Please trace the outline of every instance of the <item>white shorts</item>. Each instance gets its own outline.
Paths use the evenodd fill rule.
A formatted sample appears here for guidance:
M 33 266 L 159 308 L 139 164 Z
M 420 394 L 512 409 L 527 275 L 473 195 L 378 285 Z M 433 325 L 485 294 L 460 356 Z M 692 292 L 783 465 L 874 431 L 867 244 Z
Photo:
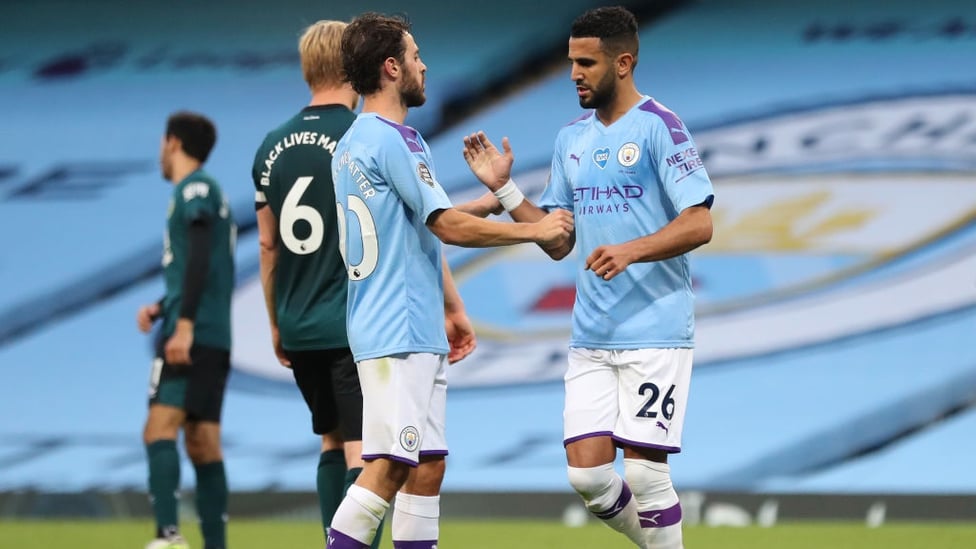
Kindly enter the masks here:
M 420 456 L 448 455 L 445 429 L 447 381 L 445 367 L 447 363 L 446 356 L 426 353 L 417 353 L 365 360 L 357 363 L 363 397 L 363 460 L 386 458 L 417 466 Z
M 585 438 L 596 436 L 611 436 L 619 444 L 659 449 L 674 453 L 680 452 L 682 431 L 686 408 L 692 368 L 693 349 L 684 348 L 619 350 L 600 350 L 571 348 L 565 378 L 564 445 Z

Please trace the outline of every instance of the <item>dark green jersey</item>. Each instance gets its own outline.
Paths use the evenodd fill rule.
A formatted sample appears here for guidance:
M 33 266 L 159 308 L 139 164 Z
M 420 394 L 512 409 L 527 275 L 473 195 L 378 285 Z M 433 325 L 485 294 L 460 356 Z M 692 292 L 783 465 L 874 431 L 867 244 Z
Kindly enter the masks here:
M 236 229 L 228 204 L 217 182 L 202 170 L 196 170 L 175 186 L 169 204 L 167 228 L 164 238 L 163 262 L 166 292 L 163 304 L 164 336 L 169 337 L 173 332 L 179 316 L 189 250 L 188 234 L 191 223 L 201 219 L 208 219 L 211 227 L 209 267 L 205 286 L 201 296 L 194 323 L 194 343 L 229 350 L 231 345 L 230 319 L 232 294 L 234 285 L 234 268 L 233 255 L 236 242 Z
M 355 114 L 342 105 L 309 106 L 268 135 L 256 153 L 252 174 L 256 190 L 256 207 L 270 207 L 278 221 L 279 251 L 274 282 L 277 320 L 283 347 L 288 350 L 322 350 L 348 346 L 346 331 L 346 288 L 348 276 L 340 253 L 336 215 L 337 203 L 334 193 L 331 164 L 336 144 L 355 119 Z

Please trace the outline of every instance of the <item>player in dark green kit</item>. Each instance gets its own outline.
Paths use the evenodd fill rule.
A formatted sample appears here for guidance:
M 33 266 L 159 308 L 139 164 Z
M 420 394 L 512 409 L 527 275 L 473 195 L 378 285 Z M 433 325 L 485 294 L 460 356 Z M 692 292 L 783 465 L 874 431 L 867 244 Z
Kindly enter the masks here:
M 331 165 L 335 145 L 354 120 L 358 96 L 344 80 L 339 49 L 344 22 L 320 21 L 308 27 L 299 42 L 303 73 L 312 95 L 309 105 L 268 135 L 256 153 L 253 170 L 260 241 L 261 276 L 276 356 L 283 366 L 290 367 L 312 415 L 312 430 L 323 438 L 316 481 L 324 529 L 328 527 L 347 487 L 354 482 L 363 466 L 361 456 L 362 396 L 356 366 L 348 346 L 346 331 L 346 288 L 348 276 L 340 253 Z
M 217 138 L 214 123 L 199 114 L 180 112 L 169 117 L 161 147 L 160 160 L 163 177 L 174 184 L 168 210 L 162 262 L 167 292 L 161 302 L 141 307 L 136 317 L 140 330 L 148 333 L 157 317 L 163 319 L 162 331 L 151 373 L 149 411 L 144 430 L 149 469 L 149 490 L 156 521 L 156 538 L 147 545 L 147 549 L 176 549 L 189 547 L 179 533 L 177 510 L 180 469 L 176 440 L 182 427 L 187 453 L 196 471 L 196 505 L 206 549 L 226 548 L 226 516 L 228 492 L 220 441 L 220 419 L 226 382 L 230 367 L 230 311 L 234 280 L 233 254 L 237 232 L 227 202 L 217 182 L 202 169 Z

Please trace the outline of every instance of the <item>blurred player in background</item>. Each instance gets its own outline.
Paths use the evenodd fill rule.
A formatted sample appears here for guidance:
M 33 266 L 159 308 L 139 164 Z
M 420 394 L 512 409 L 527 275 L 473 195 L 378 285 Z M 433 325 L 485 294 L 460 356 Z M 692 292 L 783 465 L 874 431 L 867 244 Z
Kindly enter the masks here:
M 320 21 L 308 27 L 298 43 L 303 73 L 312 95 L 309 105 L 268 135 L 256 153 L 253 169 L 260 243 L 261 280 L 270 321 L 274 350 L 282 365 L 290 368 L 312 415 L 312 431 L 323 438 L 317 473 L 317 488 L 323 527 L 326 531 L 345 492 L 362 470 L 362 396 L 359 379 L 346 334 L 347 273 L 340 254 L 331 163 L 336 144 L 357 116 L 352 112 L 360 98 L 346 81 L 341 64 L 341 38 L 346 22 Z M 372 547 L 379 547 L 379 534 Z
M 570 482 L 593 514 L 643 548 L 681 549 L 681 508 L 669 474 L 668 454 L 679 452 L 692 366 L 694 303 L 687 253 L 711 240 L 713 189 L 687 128 L 673 112 L 636 89 L 632 74 L 638 58 L 637 20 L 626 8 L 614 7 L 589 10 L 573 23 L 568 54 L 581 107 L 591 110 L 558 132 L 549 182 L 537 206 L 525 199 L 510 178 L 513 156 L 506 137 L 501 154 L 482 132 L 465 138 L 465 157 L 473 171 L 498 197 L 516 221 L 532 222 L 559 207 L 574 210 L 580 259 L 568 370 L 565 377 L 564 441 Z M 614 470 L 617 446 L 623 449 L 626 482 Z M 573 240 L 564 248 L 547 250 L 555 260 L 571 252 Z
M 151 374 L 149 410 L 143 435 L 148 457 L 150 495 L 156 522 L 156 539 L 148 544 L 147 549 L 184 548 L 188 546 L 179 533 L 177 495 L 180 483 L 180 463 L 176 445 L 179 429 L 183 429 L 186 451 L 196 470 L 196 505 L 206 549 L 226 548 L 226 519 L 228 492 L 220 441 L 220 418 L 230 362 L 231 335 L 230 310 L 234 279 L 234 251 L 237 230 L 223 192 L 215 179 L 202 169 L 216 141 L 216 129 L 210 120 L 195 113 L 179 112 L 169 116 L 159 158 L 164 178 L 175 184 L 169 205 L 162 263 L 164 270 L 166 294 L 160 302 L 140 308 L 136 316 L 139 329 L 148 334 L 156 318 L 163 318 L 162 332 Z
M 498 223 L 480 219 L 499 204 L 492 196 L 455 209 L 437 180 L 427 144 L 417 131 L 403 124 L 409 108 L 425 103 L 425 67 L 407 23 L 402 19 L 367 12 L 353 20 L 343 34 L 343 66 L 354 89 L 365 97 L 363 110 L 339 144 L 333 163 L 337 197 L 344 216 L 339 218 L 340 237 L 349 277 L 348 333 L 362 383 L 364 401 L 363 448 L 365 468 L 340 505 L 330 529 L 328 546 L 334 549 L 367 547 L 394 497 L 396 502 L 391 526 L 395 548 L 435 549 L 439 533 L 439 494 L 448 450 L 445 437 L 446 363 L 457 361 L 473 351 L 476 339 L 442 254 L 442 242 L 464 246 L 497 246 L 531 241 L 547 246 L 562 246 L 572 228 L 572 216 L 564 210 L 534 224 Z

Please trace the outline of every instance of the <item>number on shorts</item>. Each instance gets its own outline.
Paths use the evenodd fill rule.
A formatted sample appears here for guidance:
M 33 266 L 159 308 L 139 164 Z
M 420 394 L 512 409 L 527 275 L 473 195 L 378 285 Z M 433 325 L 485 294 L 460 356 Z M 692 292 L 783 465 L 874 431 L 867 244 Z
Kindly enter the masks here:
M 653 383 L 645 383 L 640 386 L 638 393 L 642 396 L 650 390 L 650 396 L 635 417 L 644 418 L 653 418 L 657 417 L 657 412 L 652 409 L 657 402 L 661 392 L 658 386 Z M 665 419 L 671 420 L 674 414 L 675 408 L 675 402 L 672 395 L 676 385 L 671 385 L 661 402 L 660 410 Z
M 341 203 L 336 203 L 339 234 L 339 245 L 341 254 L 347 265 L 348 276 L 352 280 L 362 280 L 369 276 L 377 267 L 379 249 L 376 229 L 374 220 L 368 207 L 361 197 L 354 195 L 348 195 L 348 202 L 349 211 L 357 216 L 360 229 L 360 236 L 363 252 L 361 262 L 355 265 L 350 265 L 346 252 L 346 217 Z
M 155 397 L 158 390 L 160 380 L 164 361 L 161 357 L 155 357 L 152 362 L 152 365 L 150 375 L 149 394 L 150 398 Z

